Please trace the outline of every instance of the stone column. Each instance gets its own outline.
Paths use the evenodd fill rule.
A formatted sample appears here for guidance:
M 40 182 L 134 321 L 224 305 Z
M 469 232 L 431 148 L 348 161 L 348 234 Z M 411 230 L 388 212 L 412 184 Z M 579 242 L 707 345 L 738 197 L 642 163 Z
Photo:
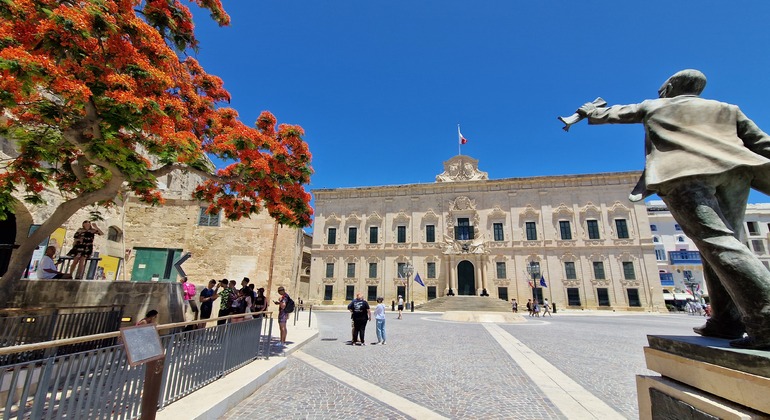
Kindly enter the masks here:
M 476 290 L 477 290 L 476 295 L 480 295 L 484 287 L 483 282 L 484 281 L 482 271 L 483 273 L 482 265 L 479 260 L 478 258 L 475 265 L 476 276 L 475 282 Z

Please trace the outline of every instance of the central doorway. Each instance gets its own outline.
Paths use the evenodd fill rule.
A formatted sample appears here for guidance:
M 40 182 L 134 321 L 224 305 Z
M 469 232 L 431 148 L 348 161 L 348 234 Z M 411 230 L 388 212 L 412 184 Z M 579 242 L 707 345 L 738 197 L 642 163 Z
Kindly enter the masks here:
M 457 265 L 458 285 L 458 295 L 476 295 L 475 286 L 475 280 L 474 267 L 472 263 L 468 261 L 462 261 Z

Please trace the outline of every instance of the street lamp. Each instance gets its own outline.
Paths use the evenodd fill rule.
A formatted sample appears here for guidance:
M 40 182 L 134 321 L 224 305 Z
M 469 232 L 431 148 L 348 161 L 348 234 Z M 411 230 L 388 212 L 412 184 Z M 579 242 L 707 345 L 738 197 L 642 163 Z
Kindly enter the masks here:
M 407 295 L 409 296 L 410 289 L 412 293 L 410 300 L 410 312 L 414 312 L 413 292 L 413 288 L 410 281 L 410 276 L 414 273 L 414 269 L 411 263 L 407 262 L 404 267 L 404 273 L 407 279 Z
M 540 269 L 539 264 L 534 262 L 530 262 L 530 263 L 527 267 L 527 271 L 530 275 L 532 279 L 533 291 L 533 301 L 539 303 L 537 296 L 536 290 L 538 287 L 538 278 L 540 275 Z

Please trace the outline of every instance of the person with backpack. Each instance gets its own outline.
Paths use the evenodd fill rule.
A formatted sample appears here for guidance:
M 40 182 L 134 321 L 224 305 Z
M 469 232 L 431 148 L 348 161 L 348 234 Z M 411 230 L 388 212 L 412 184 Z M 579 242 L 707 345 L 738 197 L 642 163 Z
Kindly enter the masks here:
M 287 323 L 289 314 L 294 311 L 294 302 L 286 292 L 284 287 L 280 286 L 277 290 L 281 298 L 273 303 L 279 306 L 278 322 L 280 331 L 280 341 L 277 345 L 282 348 L 287 347 L 286 341 L 287 333 Z

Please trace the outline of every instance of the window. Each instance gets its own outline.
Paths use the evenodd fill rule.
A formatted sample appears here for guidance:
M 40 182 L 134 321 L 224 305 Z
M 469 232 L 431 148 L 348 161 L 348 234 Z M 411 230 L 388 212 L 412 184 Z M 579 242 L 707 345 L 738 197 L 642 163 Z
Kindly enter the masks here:
M 427 299 L 430 300 L 434 299 L 437 297 L 436 286 L 427 286 Z
M 754 252 L 760 254 L 764 254 L 765 252 L 765 247 L 763 241 L 764 240 L 751 240 L 751 242 Z
M 457 218 L 457 226 L 455 226 L 455 240 L 470 240 L 474 239 L 474 233 L 473 228 L 470 224 L 470 218 Z
M 599 229 L 598 222 L 597 220 L 588 220 L 586 221 L 587 225 L 587 228 L 589 239 L 594 239 L 592 240 L 600 239 Z
M 348 244 L 356 244 L 357 242 L 357 227 L 350 227 L 348 231 Z
M 354 299 L 355 287 L 354 285 L 347 285 L 346 288 L 346 295 L 345 300 L 348 301 L 352 300 Z
M 641 302 L 639 298 L 639 292 L 637 288 L 630 288 L 626 290 L 628 291 L 627 292 L 629 304 L 630 307 L 641 307 Z
M 324 300 L 327 301 L 331 301 L 333 298 L 333 285 L 325 285 L 324 294 Z
M 575 267 L 575 263 L 570 261 L 566 261 L 568 262 L 564 262 L 565 272 L 566 279 L 577 279 Z
M 581 306 L 579 288 L 567 288 L 568 307 L 569 306 Z
M 494 223 L 493 225 L 493 229 L 494 241 L 504 241 L 503 223 Z
M 615 220 L 617 236 L 620 239 L 628 239 L 629 237 L 627 222 L 625 219 L 617 219 Z
M 406 278 L 405 269 L 406 263 L 402 263 L 401 262 L 397 263 L 397 276 L 400 277 Z
M 435 226 L 433 225 L 426 225 L 426 242 L 431 243 L 435 242 Z
M 216 212 L 215 214 L 207 214 L 207 207 L 201 207 L 199 217 L 199 226 L 204 226 L 215 227 L 220 226 L 220 212 Z
M 497 279 L 504 279 L 507 277 L 506 272 L 506 266 L 505 262 L 496 262 L 496 269 Z
M 651 226 L 650 224 L 651 231 L 656 232 L 657 230 L 657 226 L 653 224 Z
M 354 278 L 355 276 L 355 270 L 356 264 L 354 263 L 348 263 L 347 266 L 347 273 L 346 277 L 349 278 Z
M 326 266 L 326 278 L 330 278 L 334 277 L 334 263 L 327 263 Z
M 562 240 L 571 240 L 572 238 L 571 233 L 570 222 L 568 221 L 559 221 L 559 225 L 560 229 L 561 237 Z
M 598 304 L 600 306 L 610 306 L 610 302 L 608 290 L 607 288 L 597 288 L 597 292 Z
M 367 300 L 370 301 L 376 301 L 377 297 L 377 286 L 375 285 L 369 285 L 367 288 Z
M 370 226 L 369 231 L 369 243 L 372 244 L 377 244 L 378 242 L 378 227 L 376 226 Z
M 658 261 L 664 261 L 668 258 L 666 258 L 666 253 L 664 249 L 657 249 L 656 247 L 655 252 L 657 262 Z
M 406 243 L 406 226 L 398 226 L 397 229 L 397 242 L 400 243 Z
M 594 261 L 593 263 L 594 277 L 596 279 L 605 279 L 605 273 L 604 269 L 603 262 L 599 261 Z
M 677 239 L 678 242 L 685 242 L 685 240 L 684 236 L 678 236 Z
M 748 221 L 747 224 L 748 232 L 750 236 L 755 236 L 760 234 L 758 222 L 754 221 Z
M 656 236 L 653 237 L 653 242 L 655 243 L 659 243 L 660 241 L 660 239 Z
M 122 240 L 122 232 L 118 228 L 114 226 L 110 226 L 108 229 L 108 233 L 107 237 L 108 241 L 119 242 Z
M 327 240 L 327 244 L 333 245 L 336 244 L 336 228 L 331 227 L 328 229 Z
M 536 223 L 534 222 L 526 222 L 525 224 L 527 241 L 528 240 L 537 240 L 537 236 Z
M 634 280 L 635 278 L 635 273 L 634 269 L 633 262 L 623 262 L 622 265 L 623 267 L 624 279 L 629 280 Z
M 427 278 L 433 279 L 436 278 L 436 263 L 434 262 L 428 262 L 427 265 Z
M 680 231 L 682 230 L 679 224 L 675 224 L 674 227 L 676 231 Z
M 369 263 L 369 278 L 377 278 L 377 263 Z

